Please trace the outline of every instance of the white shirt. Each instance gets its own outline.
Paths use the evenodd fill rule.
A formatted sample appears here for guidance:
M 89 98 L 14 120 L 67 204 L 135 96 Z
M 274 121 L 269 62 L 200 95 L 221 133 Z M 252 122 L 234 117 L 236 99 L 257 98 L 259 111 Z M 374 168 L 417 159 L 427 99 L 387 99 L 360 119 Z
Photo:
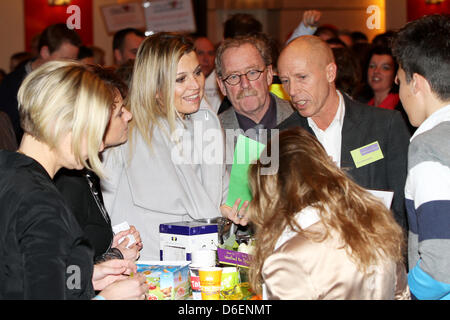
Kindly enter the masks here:
M 327 153 L 331 157 L 338 167 L 340 167 L 341 153 L 342 134 L 342 129 L 344 120 L 345 110 L 345 104 L 341 93 L 337 90 L 339 98 L 339 104 L 338 109 L 334 118 L 330 125 L 325 130 L 321 130 L 311 118 L 307 118 L 308 123 L 311 128 L 319 141 L 325 149 Z

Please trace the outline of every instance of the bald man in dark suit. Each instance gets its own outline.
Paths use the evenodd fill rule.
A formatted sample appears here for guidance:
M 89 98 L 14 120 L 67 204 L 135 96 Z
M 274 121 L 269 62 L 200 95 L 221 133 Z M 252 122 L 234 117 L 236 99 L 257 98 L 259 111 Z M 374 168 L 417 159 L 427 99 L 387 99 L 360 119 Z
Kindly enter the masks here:
M 283 129 L 299 126 L 304 128 L 317 137 L 333 160 L 355 181 L 364 188 L 395 192 L 391 208 L 398 223 L 406 232 L 407 228 L 406 215 L 404 200 L 404 189 L 407 172 L 407 155 L 410 135 L 405 122 L 400 112 L 373 107 L 362 104 L 353 100 L 345 94 L 337 90 L 334 83 L 337 71 L 332 52 L 326 43 L 316 36 L 302 36 L 293 41 L 282 51 L 278 61 L 279 76 L 286 92 L 290 95 L 292 103 L 296 111 L 276 128 Z

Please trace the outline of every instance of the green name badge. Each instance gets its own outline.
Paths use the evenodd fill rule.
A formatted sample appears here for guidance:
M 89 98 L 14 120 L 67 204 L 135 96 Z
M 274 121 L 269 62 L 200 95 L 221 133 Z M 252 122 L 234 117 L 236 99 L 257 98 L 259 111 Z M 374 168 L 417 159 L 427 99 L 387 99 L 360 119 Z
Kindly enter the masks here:
M 382 159 L 384 158 L 382 151 L 377 140 L 375 142 L 354 150 L 350 152 L 356 167 L 357 168 L 359 168 L 366 165 Z

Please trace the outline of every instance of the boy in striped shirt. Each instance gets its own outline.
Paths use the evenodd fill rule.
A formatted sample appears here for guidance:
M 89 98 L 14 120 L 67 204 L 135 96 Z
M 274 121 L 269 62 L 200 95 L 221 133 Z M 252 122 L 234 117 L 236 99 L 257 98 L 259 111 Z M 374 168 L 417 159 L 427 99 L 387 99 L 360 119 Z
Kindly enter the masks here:
M 393 52 L 400 65 L 396 79 L 400 86 L 400 99 L 412 125 L 418 127 L 410 142 L 408 154 L 408 174 L 405 187 L 405 195 L 409 226 L 408 247 L 408 257 L 409 267 L 408 282 L 413 299 L 450 299 L 450 39 L 450 15 L 430 15 L 409 23 L 398 32 L 393 45 Z

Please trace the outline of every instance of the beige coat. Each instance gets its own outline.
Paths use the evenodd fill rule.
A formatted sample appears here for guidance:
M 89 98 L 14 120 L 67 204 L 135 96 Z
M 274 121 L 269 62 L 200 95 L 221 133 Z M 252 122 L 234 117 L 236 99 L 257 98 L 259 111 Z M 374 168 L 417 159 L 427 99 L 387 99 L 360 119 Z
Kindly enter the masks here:
M 369 269 L 370 274 L 364 274 L 360 272 L 355 264 L 349 257 L 339 240 L 336 233 L 322 242 L 314 242 L 302 235 L 292 233 L 266 260 L 263 267 L 263 275 L 267 298 L 273 300 L 283 299 L 300 300 L 315 299 L 340 300 L 377 300 L 410 299 L 409 289 L 407 285 L 406 271 L 403 264 L 399 265 L 387 260 Z M 308 230 L 315 231 L 324 231 L 324 227 L 320 220 L 312 223 Z

